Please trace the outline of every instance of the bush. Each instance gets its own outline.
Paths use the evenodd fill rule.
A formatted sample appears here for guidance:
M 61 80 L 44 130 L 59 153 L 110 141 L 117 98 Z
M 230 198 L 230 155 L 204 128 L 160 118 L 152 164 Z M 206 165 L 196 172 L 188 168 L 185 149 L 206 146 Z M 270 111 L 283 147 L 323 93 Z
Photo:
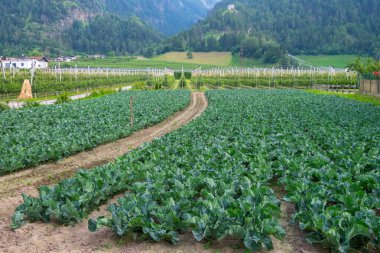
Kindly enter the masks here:
M 186 87 L 186 80 L 184 75 L 182 75 L 180 79 L 179 84 L 180 88 L 182 88 L 182 89 Z
M 140 90 L 149 90 L 149 87 L 148 87 L 146 82 L 135 82 L 133 85 L 132 91 L 133 89 L 133 91 Z
M 64 93 L 60 95 L 55 103 L 56 104 L 60 104 L 65 103 L 70 101 L 70 98 L 68 94 L 66 93 Z
M 41 104 L 37 102 L 36 102 L 29 101 L 25 102 L 22 108 L 24 109 L 33 108 L 41 106 Z
M 8 109 L 10 109 L 8 105 L 4 103 L 0 103 L 0 111 L 10 110 Z
M 181 78 L 182 72 L 175 72 L 174 75 L 175 79 L 179 80 Z M 192 73 L 190 72 L 184 72 L 184 77 L 187 79 L 191 79 L 192 75 Z
M 193 59 L 193 53 L 190 51 L 188 51 L 187 54 L 186 54 L 188 59 Z
M 112 94 L 117 92 L 117 90 L 110 88 L 103 88 L 93 91 L 90 97 L 100 97 L 106 95 Z

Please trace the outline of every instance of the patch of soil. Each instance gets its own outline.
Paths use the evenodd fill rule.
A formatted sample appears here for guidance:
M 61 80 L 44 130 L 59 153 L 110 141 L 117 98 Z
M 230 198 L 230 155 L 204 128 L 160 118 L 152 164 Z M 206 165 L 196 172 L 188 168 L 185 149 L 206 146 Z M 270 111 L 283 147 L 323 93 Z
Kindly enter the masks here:
M 299 228 L 297 224 L 292 222 L 292 216 L 295 212 L 295 206 L 292 204 L 283 200 L 283 198 L 285 195 L 285 190 L 277 185 L 272 185 L 272 189 L 273 189 L 275 193 L 277 198 L 281 200 L 281 213 L 280 222 L 281 226 L 285 229 L 286 237 L 281 241 L 275 239 L 274 245 L 275 249 L 273 252 L 295 253 L 328 253 L 328 250 L 325 249 L 318 245 L 313 245 L 309 244 L 306 240 L 306 234 Z

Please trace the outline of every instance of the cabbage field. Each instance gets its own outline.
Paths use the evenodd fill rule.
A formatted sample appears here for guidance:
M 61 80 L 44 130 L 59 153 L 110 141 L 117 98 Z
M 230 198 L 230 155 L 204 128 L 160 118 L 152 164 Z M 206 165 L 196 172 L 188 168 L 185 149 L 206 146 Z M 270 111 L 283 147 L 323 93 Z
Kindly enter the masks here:
M 100 144 L 112 141 L 129 135 L 135 131 L 162 121 L 172 114 L 182 109 L 190 103 L 190 91 L 153 91 L 151 92 L 121 92 L 96 99 L 74 102 L 58 105 L 19 110 L 11 110 L 0 112 L 0 176 L 24 168 L 34 166 L 40 163 L 52 160 L 57 160 L 74 153 L 92 148 Z M 130 126 L 130 96 L 134 98 L 133 110 L 135 121 L 133 127 Z
M 280 224 L 280 201 L 272 188 L 274 184 L 281 184 L 287 193 L 284 200 L 295 204 L 294 219 L 305 232 L 309 242 L 327 245 L 334 252 L 346 252 L 351 249 L 374 250 L 380 248 L 380 111 L 378 107 L 333 96 L 323 96 L 300 91 L 284 90 L 220 90 L 207 92 L 209 107 L 201 117 L 178 130 L 125 155 L 114 162 L 89 170 L 78 171 L 74 177 L 62 181 L 57 185 L 40 187 L 38 198 L 23 195 L 24 201 L 14 213 L 12 228 L 17 229 L 27 221 L 56 221 L 65 225 L 73 225 L 82 220 L 103 203 L 120 192 L 127 192 L 115 203 L 108 206 L 109 215 L 88 221 L 91 232 L 105 226 L 110 228 L 119 236 L 131 234 L 138 235 L 143 239 L 179 243 L 179 233 L 191 232 L 196 240 L 207 242 L 229 238 L 237 239 L 245 248 L 255 251 L 265 248 L 269 250 L 273 248 L 272 236 L 281 239 L 286 235 Z M 179 97 L 177 104 L 184 106 L 188 93 L 164 93 Z

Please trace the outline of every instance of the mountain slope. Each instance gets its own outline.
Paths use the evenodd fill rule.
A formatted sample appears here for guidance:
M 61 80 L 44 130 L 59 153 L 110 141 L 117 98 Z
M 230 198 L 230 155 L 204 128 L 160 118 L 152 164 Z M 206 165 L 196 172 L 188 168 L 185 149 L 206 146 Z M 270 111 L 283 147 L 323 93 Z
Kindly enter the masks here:
M 269 45 L 273 48 L 280 48 L 294 54 L 354 54 L 361 53 L 374 55 L 380 53 L 380 6 L 377 0 L 332 0 L 328 1 L 314 0 L 225 0 L 218 4 L 206 19 L 200 22 L 188 31 L 168 40 L 165 47 L 160 48 L 161 51 L 174 50 L 184 50 L 188 48 L 199 50 L 206 48 L 206 50 L 238 50 L 243 47 L 246 55 L 251 56 L 256 54 L 261 55 L 263 50 L 263 45 Z M 235 8 L 228 10 L 229 4 L 234 4 Z
M 141 20 L 134 16 L 128 17 L 120 17 L 111 14 L 105 11 L 105 0 L 65 0 L 61 1 L 53 0 L 21 0 L 17 1 L 9 0 L 2 0 L 0 3 L 0 13 L 4 14 L 0 20 L 0 55 L 8 56 L 26 54 L 50 54 L 54 55 L 64 53 L 75 52 L 98 53 L 116 53 L 125 54 L 144 53 L 145 48 L 161 41 L 161 36 L 152 28 Z
M 136 15 L 147 22 L 152 25 L 162 33 L 166 35 L 172 35 L 182 30 L 188 29 L 199 20 L 206 16 L 208 11 L 220 0 L 106 0 L 105 3 L 107 12 L 108 11 L 124 16 Z
M 171 34 L 189 27 L 200 19 L 206 16 L 207 12 L 220 0 L 17 0 L 1 0 L 0 5 L 0 12 L 3 16 L 0 20 L 0 55 L 43 54 L 50 54 L 54 55 L 73 52 L 131 54 L 140 54 L 151 55 L 153 45 L 161 42 L 161 35 L 153 27 L 166 34 Z

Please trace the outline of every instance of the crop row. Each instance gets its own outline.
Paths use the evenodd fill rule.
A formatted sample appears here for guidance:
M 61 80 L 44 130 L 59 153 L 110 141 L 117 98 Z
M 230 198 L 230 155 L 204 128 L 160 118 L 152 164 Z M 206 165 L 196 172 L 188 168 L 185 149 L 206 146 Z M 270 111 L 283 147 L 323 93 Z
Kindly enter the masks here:
M 273 248 L 270 236 L 281 238 L 285 235 L 277 219 L 280 214 L 280 203 L 270 186 L 277 177 L 288 193 L 285 200 L 295 203 L 296 209 L 294 218 L 307 233 L 307 238 L 310 242 L 327 244 L 333 251 L 346 252 L 350 249 L 376 249 L 379 245 L 380 219 L 378 215 L 380 199 L 379 151 L 380 131 L 379 127 L 380 113 L 377 107 L 337 97 L 316 95 L 298 91 L 270 91 L 237 90 L 233 91 L 208 91 L 209 108 L 199 119 L 176 131 L 120 158 L 116 162 L 88 171 L 79 171 L 74 178 L 64 180 L 54 187 L 40 187 L 40 198 L 24 196 L 24 203 L 18 207 L 13 218 L 13 228 L 19 227 L 27 220 L 56 220 L 66 225 L 73 224 L 87 217 L 91 210 L 118 193 L 126 191 L 125 196 L 109 206 L 110 216 L 89 221 L 89 229 L 93 231 L 103 226 L 111 227 L 118 235 L 139 234 L 142 238 L 157 241 L 165 240 L 177 243 L 179 233 L 191 231 L 197 240 L 220 240 L 227 237 L 237 239 L 247 248 L 253 250 Z
M 189 104 L 190 98 L 189 92 L 183 91 L 158 91 L 154 92 L 121 92 L 95 99 L 52 106 L 46 106 L 22 110 L 12 110 L 0 112 L 0 176 L 23 168 L 33 166 L 49 160 L 57 160 L 74 153 L 92 148 L 97 145 L 115 140 L 129 135 L 135 131 L 159 122 Z M 133 127 L 130 126 L 130 99 L 131 95 L 134 99 L 133 107 L 134 119 Z
M 33 93 L 42 93 L 53 92 L 72 91 L 78 89 L 94 88 L 111 85 L 115 85 L 147 80 L 147 75 L 107 75 L 104 74 L 100 75 L 95 74 L 91 75 L 79 73 L 80 74 L 70 73 L 55 74 L 41 71 L 36 71 L 33 80 Z M 23 82 L 26 79 L 31 80 L 31 73 L 23 70 L 18 72 L 12 73 L 8 71 L 5 78 L 0 78 L 0 94 L 11 93 L 19 93 L 21 90 Z

